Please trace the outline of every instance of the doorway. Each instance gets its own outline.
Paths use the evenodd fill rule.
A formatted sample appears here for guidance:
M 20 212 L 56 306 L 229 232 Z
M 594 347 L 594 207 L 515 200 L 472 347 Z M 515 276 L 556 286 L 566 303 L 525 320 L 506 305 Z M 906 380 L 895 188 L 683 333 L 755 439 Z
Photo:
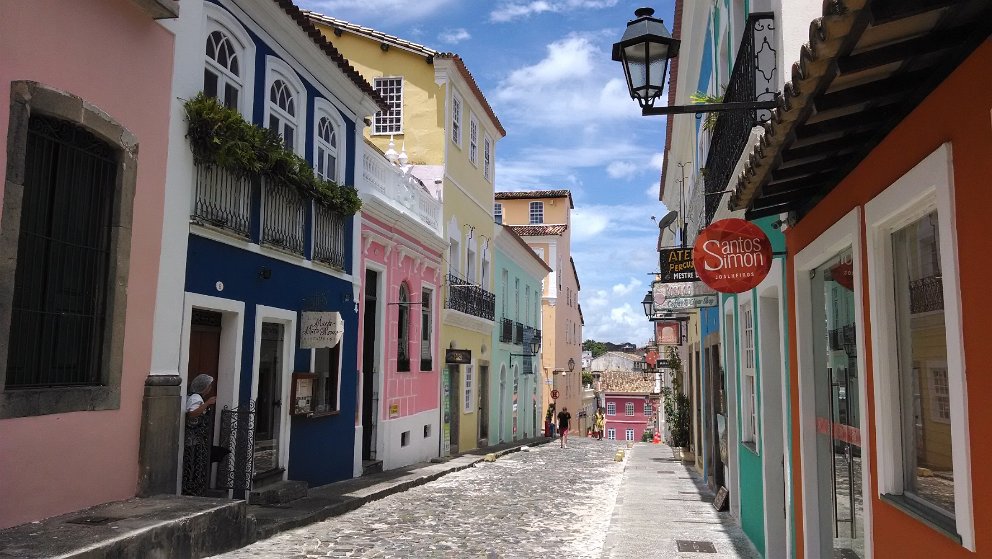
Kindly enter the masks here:
M 706 347 L 706 364 L 708 371 L 707 380 L 709 380 L 707 405 L 710 425 L 709 434 L 711 449 L 709 464 L 711 468 L 710 475 L 711 488 L 716 491 L 721 487 L 726 487 L 726 470 L 728 462 L 728 430 L 725 391 L 725 372 L 721 364 L 720 354 L 721 348 L 720 343 L 715 343 Z M 718 340 L 720 333 L 714 333 Z
M 363 321 L 362 400 L 362 450 L 363 472 L 377 460 L 376 453 L 376 431 L 378 411 L 378 401 L 377 370 L 378 324 L 379 273 L 373 270 L 365 270 L 365 296 Z
M 505 411 L 507 406 L 506 401 L 506 370 L 505 365 L 500 368 L 499 398 L 498 403 L 499 414 L 498 427 L 498 442 L 500 443 L 505 442 Z
M 182 494 L 203 496 L 215 486 L 212 475 L 212 450 L 216 443 L 217 406 L 213 406 L 200 415 L 194 418 L 185 413 L 183 469 Z M 213 379 L 209 390 L 201 394 L 204 400 L 219 393 L 219 365 L 222 313 L 193 308 L 190 318 L 189 351 L 186 383 L 187 389 L 187 397 L 192 394 L 189 388 L 195 378 L 202 374 L 208 375 Z M 189 412 L 184 403 L 184 412 Z
M 489 365 L 479 365 L 479 383 L 480 389 L 478 409 L 479 414 L 478 421 L 478 445 L 480 448 L 488 446 L 489 432 L 489 412 L 490 408 L 489 397 Z
M 269 322 L 262 322 L 259 355 L 257 409 L 253 463 L 253 472 L 257 481 L 260 476 L 280 472 L 280 434 L 282 427 L 282 392 L 283 382 L 285 326 L 281 323 Z
M 447 369 L 448 404 L 445 413 L 449 427 L 449 455 L 457 455 L 459 451 L 459 421 L 461 409 L 460 400 L 460 388 L 461 384 L 460 379 L 460 366 L 456 364 L 450 364 Z

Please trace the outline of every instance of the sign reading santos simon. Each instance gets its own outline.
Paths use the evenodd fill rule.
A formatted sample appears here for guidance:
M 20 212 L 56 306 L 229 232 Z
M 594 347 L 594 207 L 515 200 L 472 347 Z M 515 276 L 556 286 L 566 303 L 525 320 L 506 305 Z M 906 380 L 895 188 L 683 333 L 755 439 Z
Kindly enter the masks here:
M 705 284 L 721 293 L 740 293 L 756 287 L 767 275 L 772 263 L 772 251 L 770 241 L 761 229 L 752 223 L 742 219 L 732 218 L 714 222 L 700 233 L 695 242 L 693 256 L 696 273 Z

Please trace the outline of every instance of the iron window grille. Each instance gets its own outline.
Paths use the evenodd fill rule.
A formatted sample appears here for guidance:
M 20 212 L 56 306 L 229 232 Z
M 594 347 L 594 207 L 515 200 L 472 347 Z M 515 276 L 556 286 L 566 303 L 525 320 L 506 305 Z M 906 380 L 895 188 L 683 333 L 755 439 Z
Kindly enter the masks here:
M 251 212 L 251 180 L 246 177 L 239 177 L 219 167 L 202 164 L 195 166 L 195 187 L 191 221 L 200 225 L 207 225 L 220 228 L 241 238 L 248 238 Z
M 31 116 L 28 123 L 24 185 L 11 315 L 9 348 L 6 376 L 6 389 L 101 384 L 108 293 L 111 250 L 111 231 L 114 218 L 117 156 L 113 148 L 85 130 L 65 121 L 39 116 Z
M 374 79 L 374 88 L 387 103 L 390 108 L 388 112 L 379 111 L 374 115 L 373 134 L 378 135 L 399 134 L 403 132 L 402 122 L 403 112 L 402 106 L 403 96 L 403 77 L 385 77 Z
M 345 269 L 345 247 L 346 219 L 340 214 L 321 203 L 314 203 L 314 223 L 313 260 L 324 263 L 341 270 Z
M 431 310 L 432 290 L 424 289 L 421 296 L 421 315 L 422 319 L 421 330 L 421 350 L 420 371 L 433 371 L 432 344 L 432 319 Z
M 304 234 L 306 211 L 309 200 L 295 188 L 291 186 L 265 180 L 262 187 L 263 197 L 262 233 L 261 242 L 302 256 L 304 252 Z
M 513 321 L 510 319 L 504 318 L 501 320 L 500 335 L 500 342 L 507 343 L 511 343 L 513 335 Z
M 410 330 L 410 315 L 409 310 L 410 304 L 409 291 L 407 286 L 404 282 L 399 289 L 399 298 L 397 328 L 397 371 L 402 372 L 406 372 L 410 371 L 410 350 L 409 346 L 410 342 L 409 338 Z
M 514 322 L 514 336 L 513 343 L 516 345 L 522 345 L 524 338 L 524 325 L 519 322 Z
M 492 321 L 495 316 L 495 295 L 488 291 L 450 272 L 447 277 L 448 285 L 448 296 L 446 304 L 446 308 L 459 311 L 467 314 Z
M 915 280 L 911 280 L 909 284 L 910 298 L 910 313 L 913 314 L 943 310 L 944 306 L 941 277 L 937 276 L 929 276 Z

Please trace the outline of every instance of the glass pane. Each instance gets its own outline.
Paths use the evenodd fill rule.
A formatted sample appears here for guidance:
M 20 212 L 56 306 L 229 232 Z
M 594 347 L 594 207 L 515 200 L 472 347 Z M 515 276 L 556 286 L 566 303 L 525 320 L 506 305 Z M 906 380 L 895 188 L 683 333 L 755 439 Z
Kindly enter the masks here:
M 892 235 L 899 360 L 899 367 L 905 475 L 905 493 L 922 500 L 947 516 L 954 517 L 954 495 L 951 429 L 951 408 L 949 398 L 947 355 L 937 212 L 932 212 Z
M 218 76 L 208 69 L 204 69 L 204 80 L 203 93 L 208 97 L 217 97 L 218 85 Z
M 238 104 L 238 95 L 239 91 L 236 87 L 229 83 L 225 84 L 225 95 L 224 102 L 225 106 L 229 108 L 236 109 Z

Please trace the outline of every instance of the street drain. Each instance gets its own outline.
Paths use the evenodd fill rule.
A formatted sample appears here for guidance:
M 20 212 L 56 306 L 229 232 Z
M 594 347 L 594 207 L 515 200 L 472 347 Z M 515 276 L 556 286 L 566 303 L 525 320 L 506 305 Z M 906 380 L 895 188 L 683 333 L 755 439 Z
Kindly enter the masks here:
M 678 551 L 679 552 L 717 553 L 713 543 L 706 541 L 684 540 L 676 540 Z
M 68 523 L 84 525 L 103 525 L 113 521 L 122 520 L 119 518 L 105 516 L 94 515 L 90 516 L 77 517 L 64 522 Z
M 662 474 L 673 474 L 676 472 L 669 470 L 658 470 L 657 473 Z

